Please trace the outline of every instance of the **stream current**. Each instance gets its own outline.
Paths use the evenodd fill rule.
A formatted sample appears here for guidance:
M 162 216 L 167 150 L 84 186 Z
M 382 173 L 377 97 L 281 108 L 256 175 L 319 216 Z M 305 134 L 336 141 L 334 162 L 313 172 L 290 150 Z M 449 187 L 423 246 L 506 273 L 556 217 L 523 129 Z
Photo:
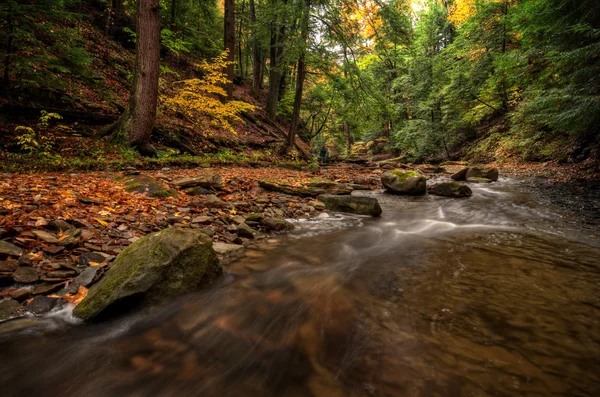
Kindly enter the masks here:
M 205 397 L 282 396 L 338 397 L 355 396 L 600 396 L 600 245 L 558 209 L 540 204 L 517 189 L 515 180 L 503 180 L 490 186 L 472 186 L 474 193 L 470 199 L 450 199 L 435 197 L 399 197 L 376 192 L 366 193 L 378 198 L 384 210 L 381 218 L 325 216 L 297 222 L 296 232 L 248 251 L 247 256 L 226 266 L 224 279 L 210 289 L 181 298 L 150 313 L 132 315 L 110 323 L 95 325 L 72 325 L 55 315 L 24 330 L 0 334 L 0 396 L 201 396 Z

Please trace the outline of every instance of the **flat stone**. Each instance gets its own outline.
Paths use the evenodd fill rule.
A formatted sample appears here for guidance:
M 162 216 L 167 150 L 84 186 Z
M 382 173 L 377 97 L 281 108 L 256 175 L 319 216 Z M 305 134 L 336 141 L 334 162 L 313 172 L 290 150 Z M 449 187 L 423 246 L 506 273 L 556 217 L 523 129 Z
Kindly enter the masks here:
M 22 316 L 26 313 L 26 309 L 20 304 L 16 301 L 12 299 L 0 301 L 0 321 L 4 321 L 13 318 Z
M 45 247 L 44 246 L 43 251 L 52 255 L 55 255 L 61 253 L 63 250 L 64 252 L 65 247 L 61 246 L 52 245 L 52 246 Z
M 180 179 L 173 182 L 172 181 L 172 185 L 182 188 L 191 187 L 195 187 L 199 186 L 203 187 L 207 187 L 222 188 L 222 177 L 217 174 L 205 174 L 193 177 Z
M 28 311 L 37 315 L 45 314 L 49 312 L 61 304 L 67 303 L 61 299 L 45 297 L 46 296 L 36 296 L 32 301 L 28 303 L 26 307 Z
M 33 288 L 32 293 L 32 295 L 36 296 L 37 295 L 44 295 L 59 290 L 63 284 L 62 283 L 60 284 L 43 284 L 37 285 Z
M 62 246 L 73 248 L 78 245 L 80 241 L 81 231 L 80 229 L 71 229 L 66 231 L 65 230 L 63 237 L 59 240 L 58 244 Z
M 206 216 L 198 216 L 200 217 L 196 217 L 191 220 L 191 223 L 196 224 L 207 224 L 212 222 L 213 220 L 214 222 L 214 217 Z
M 368 215 L 376 217 L 382 213 L 382 209 L 376 198 L 370 197 L 364 197 L 345 195 L 347 196 L 331 195 L 319 195 L 319 200 L 324 203 L 327 209 L 334 212 L 340 212 L 361 215 Z
M 254 237 L 255 232 L 250 226 L 245 223 L 240 223 L 237 227 L 237 232 L 240 237 L 248 238 L 253 239 Z
M 12 277 L 15 282 L 22 283 L 33 283 L 38 281 L 39 277 L 35 268 L 29 267 L 20 267 L 13 273 Z
M 40 230 L 36 230 L 32 232 L 37 238 L 43 241 L 51 244 L 55 244 L 58 243 L 58 239 L 53 235 L 47 232 Z
M 52 220 L 54 221 L 50 221 L 46 227 L 51 230 L 60 231 L 64 231 L 75 228 L 74 227 L 74 226 L 63 220 Z
M 106 257 L 100 253 L 96 252 L 87 252 L 82 254 L 81 254 L 78 259 L 78 264 L 82 266 L 89 266 L 90 262 L 99 263 L 103 263 L 106 259 Z
M 20 256 L 23 254 L 23 250 L 17 246 L 11 243 L 5 242 L 7 241 L 0 240 L 0 255 L 15 256 Z
M 29 288 L 21 288 L 11 293 L 10 292 L 10 297 L 20 302 L 24 301 L 28 299 L 32 296 L 32 290 Z
M 242 253 L 245 248 L 244 246 L 236 244 L 230 244 L 218 242 L 214 242 L 216 243 L 213 243 L 213 248 L 216 253 L 220 255 L 227 256 Z
M 294 229 L 294 225 L 284 219 L 274 218 L 264 218 L 261 222 L 262 225 L 268 229 L 274 231 L 289 231 Z
M 18 261 L 9 259 L 9 260 L 4 261 L 0 261 L 0 272 L 12 273 L 13 272 L 19 267 L 19 265 Z

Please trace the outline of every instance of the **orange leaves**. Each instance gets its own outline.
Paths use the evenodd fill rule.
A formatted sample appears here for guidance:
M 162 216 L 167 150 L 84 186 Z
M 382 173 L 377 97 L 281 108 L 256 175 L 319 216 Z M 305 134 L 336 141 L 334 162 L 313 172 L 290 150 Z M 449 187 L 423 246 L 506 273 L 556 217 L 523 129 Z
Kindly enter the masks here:
M 87 295 L 88 291 L 88 289 L 82 286 L 80 286 L 77 292 L 73 294 L 66 294 L 63 296 L 59 296 L 54 294 L 50 295 L 47 296 L 50 298 L 61 298 L 66 301 L 72 304 L 76 305 L 80 303 Z

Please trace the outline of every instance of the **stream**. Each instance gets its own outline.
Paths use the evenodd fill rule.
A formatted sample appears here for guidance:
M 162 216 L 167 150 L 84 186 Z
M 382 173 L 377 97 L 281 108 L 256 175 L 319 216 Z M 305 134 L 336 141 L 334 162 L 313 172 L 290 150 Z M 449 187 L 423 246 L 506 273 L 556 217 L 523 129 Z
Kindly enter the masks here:
M 339 397 L 370 396 L 600 396 L 600 243 L 559 209 L 538 203 L 529 195 L 519 191 L 517 180 L 504 179 L 491 185 L 473 185 L 473 198 L 451 199 L 436 197 L 399 197 L 377 192 L 362 193 L 378 197 L 384 211 L 380 218 L 322 215 L 314 219 L 296 221 L 296 231 L 249 250 L 245 257 L 226 266 L 223 280 L 210 289 L 183 297 L 150 313 L 139 313 L 108 323 L 82 326 L 68 322 L 68 313 L 60 313 L 34 322 L 29 328 L 0 333 L 0 396 L 201 396 L 205 397 L 282 396 Z

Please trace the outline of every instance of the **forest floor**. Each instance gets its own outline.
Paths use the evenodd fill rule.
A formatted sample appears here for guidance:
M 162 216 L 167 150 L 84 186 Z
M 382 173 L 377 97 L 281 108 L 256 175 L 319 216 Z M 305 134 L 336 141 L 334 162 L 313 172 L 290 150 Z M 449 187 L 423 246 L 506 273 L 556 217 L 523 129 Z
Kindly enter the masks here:
M 79 302 L 85 295 L 88 286 L 100 279 L 120 252 L 126 247 L 145 235 L 172 225 L 199 229 L 213 238 L 222 260 L 226 262 L 238 256 L 249 246 L 287 228 L 285 219 L 317 216 L 325 207 L 313 196 L 298 196 L 267 190 L 259 186 L 259 180 L 265 179 L 295 187 L 305 187 L 312 181 L 329 181 L 358 184 L 370 189 L 381 189 L 379 177 L 383 171 L 377 164 L 365 165 L 338 163 L 322 167 L 317 171 L 284 169 L 272 166 L 256 168 L 238 166 L 182 169 L 165 167 L 159 170 L 112 172 L 87 172 L 79 173 L 55 172 L 0 174 L 0 300 L 10 297 L 21 304 L 27 304 L 38 296 L 48 296 L 57 300 Z M 514 164 L 500 165 L 501 175 L 519 178 L 522 189 L 533 194 L 538 201 L 557 205 L 594 229 L 600 228 L 600 174 L 581 165 L 535 164 Z M 222 178 L 221 186 L 191 195 L 175 187 L 173 183 L 184 178 L 216 175 Z M 23 253 L 17 262 L 15 255 L 6 254 L 13 248 Z M 250 231 L 241 232 L 241 223 L 252 225 Z M 25 267 L 29 271 L 18 276 L 16 271 Z M 263 223 L 261 218 L 273 219 L 272 223 Z M 158 193 L 155 198 L 148 196 L 148 191 Z M 4 241 L 12 246 L 1 246 Z

